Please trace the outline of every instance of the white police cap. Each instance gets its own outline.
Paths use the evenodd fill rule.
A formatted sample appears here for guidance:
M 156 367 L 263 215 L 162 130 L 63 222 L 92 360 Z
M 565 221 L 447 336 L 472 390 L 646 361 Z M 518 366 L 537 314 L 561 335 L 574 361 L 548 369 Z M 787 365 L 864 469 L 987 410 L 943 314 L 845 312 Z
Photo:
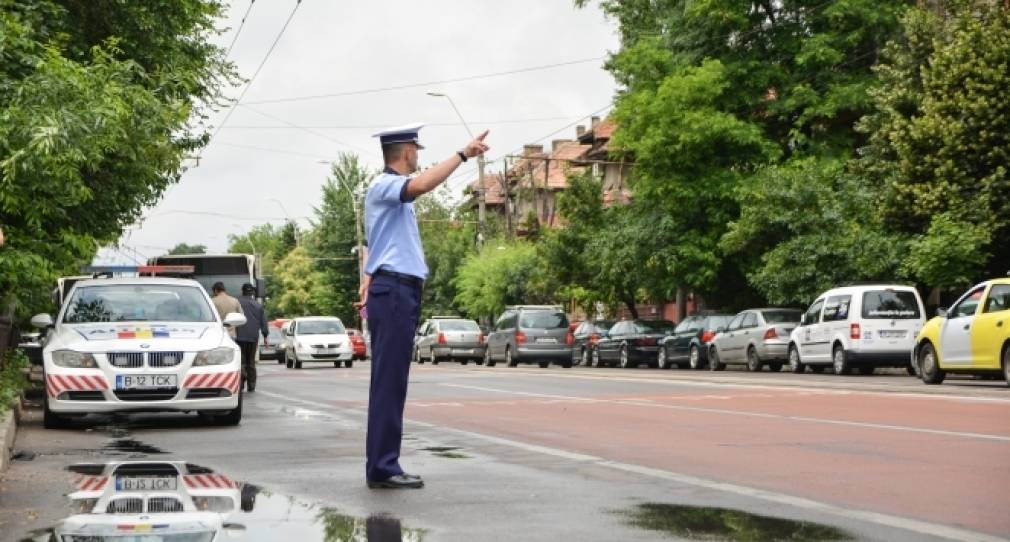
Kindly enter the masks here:
M 419 130 L 425 125 L 422 123 L 413 123 L 411 124 L 386 129 L 372 135 L 372 137 L 378 137 L 382 146 L 399 143 L 415 143 L 419 149 L 425 149 L 419 142 Z

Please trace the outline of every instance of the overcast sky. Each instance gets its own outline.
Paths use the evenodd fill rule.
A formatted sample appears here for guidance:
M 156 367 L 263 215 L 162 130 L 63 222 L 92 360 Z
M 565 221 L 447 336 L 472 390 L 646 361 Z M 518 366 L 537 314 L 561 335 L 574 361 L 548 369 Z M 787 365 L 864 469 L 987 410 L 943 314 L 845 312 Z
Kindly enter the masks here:
M 489 128 L 490 160 L 521 149 L 522 144 L 574 137 L 574 126 L 552 133 L 608 106 L 616 90 L 612 77 L 602 69 L 602 57 L 618 47 L 614 24 L 604 18 L 597 6 L 576 10 L 571 0 L 453 1 L 359 0 L 355 1 L 303 0 L 279 42 L 242 100 L 199 160 L 143 219 L 123 235 L 120 252 L 104 249 L 97 260 L 103 263 L 124 263 L 161 254 L 179 242 L 208 245 L 210 252 L 225 252 L 228 234 L 241 233 L 262 222 L 282 223 L 288 215 L 305 227 L 330 168 L 319 161 L 332 160 L 341 152 L 356 152 L 370 167 L 382 167 L 377 140 L 370 135 L 383 127 L 423 121 L 421 164 L 431 164 L 449 156 L 469 139 L 447 99 L 426 96 L 426 90 L 449 94 L 474 132 Z M 229 57 L 246 79 L 256 71 L 295 5 L 295 0 L 260 0 L 254 3 Z M 569 65 L 505 75 L 324 98 L 272 101 L 402 86 L 561 64 Z M 225 48 L 231 43 L 250 1 L 233 0 L 221 28 L 228 29 L 215 39 Z M 463 164 L 448 184 L 458 191 L 476 176 L 474 162 Z M 242 87 L 230 90 L 229 96 L 238 97 Z M 221 111 L 213 123 L 219 125 L 226 112 Z M 501 169 L 501 160 L 491 165 L 492 172 Z

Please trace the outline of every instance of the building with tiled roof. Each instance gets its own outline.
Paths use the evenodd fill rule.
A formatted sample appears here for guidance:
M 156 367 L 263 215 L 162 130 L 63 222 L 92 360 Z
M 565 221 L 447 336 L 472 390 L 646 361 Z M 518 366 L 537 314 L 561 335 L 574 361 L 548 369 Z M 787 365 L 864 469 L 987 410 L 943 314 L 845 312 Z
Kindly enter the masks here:
M 631 200 L 631 193 L 626 184 L 633 164 L 613 160 L 610 156 L 610 139 L 616 129 L 616 122 L 592 116 L 590 127 L 577 126 L 575 139 L 553 140 L 548 153 L 541 144 L 525 145 L 521 155 L 509 157 L 503 183 L 501 175 L 485 175 L 486 195 L 485 203 L 489 214 L 504 218 L 509 228 L 521 235 L 527 232 L 534 217 L 540 227 L 561 227 L 562 223 L 557 211 L 557 194 L 566 189 L 570 176 L 590 171 L 602 182 L 604 205 L 625 204 Z M 475 179 L 468 186 L 468 193 L 476 195 L 480 187 L 480 181 Z M 475 207 L 478 202 L 473 197 L 467 204 Z

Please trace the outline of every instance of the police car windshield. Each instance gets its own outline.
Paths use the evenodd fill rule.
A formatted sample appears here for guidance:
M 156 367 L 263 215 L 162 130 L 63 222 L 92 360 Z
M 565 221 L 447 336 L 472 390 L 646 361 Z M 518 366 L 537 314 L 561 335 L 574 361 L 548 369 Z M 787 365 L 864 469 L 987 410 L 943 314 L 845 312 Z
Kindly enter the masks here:
M 117 284 L 80 287 L 76 289 L 68 302 L 66 311 L 63 318 L 64 323 L 129 322 L 150 321 L 175 322 L 215 322 L 215 314 L 206 299 L 202 289 L 192 286 L 153 284 Z
M 314 335 L 337 334 L 343 334 L 346 332 L 341 322 L 337 320 L 307 320 L 297 323 L 296 333 L 299 335 Z

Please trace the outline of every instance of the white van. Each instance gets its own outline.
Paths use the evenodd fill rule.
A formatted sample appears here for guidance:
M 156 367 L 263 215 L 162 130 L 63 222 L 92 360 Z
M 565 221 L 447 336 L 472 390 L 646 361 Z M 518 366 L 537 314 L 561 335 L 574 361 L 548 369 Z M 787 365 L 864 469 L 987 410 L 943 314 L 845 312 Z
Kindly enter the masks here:
M 791 370 L 801 374 L 809 364 L 813 372 L 821 372 L 830 365 L 838 375 L 847 374 L 855 367 L 863 374 L 873 374 L 875 367 L 905 367 L 911 375 L 915 374 L 909 361 L 916 337 L 926 322 L 924 305 L 915 287 L 899 285 L 874 284 L 834 288 L 817 297 L 802 317 L 800 325 L 791 332 L 788 357 Z

